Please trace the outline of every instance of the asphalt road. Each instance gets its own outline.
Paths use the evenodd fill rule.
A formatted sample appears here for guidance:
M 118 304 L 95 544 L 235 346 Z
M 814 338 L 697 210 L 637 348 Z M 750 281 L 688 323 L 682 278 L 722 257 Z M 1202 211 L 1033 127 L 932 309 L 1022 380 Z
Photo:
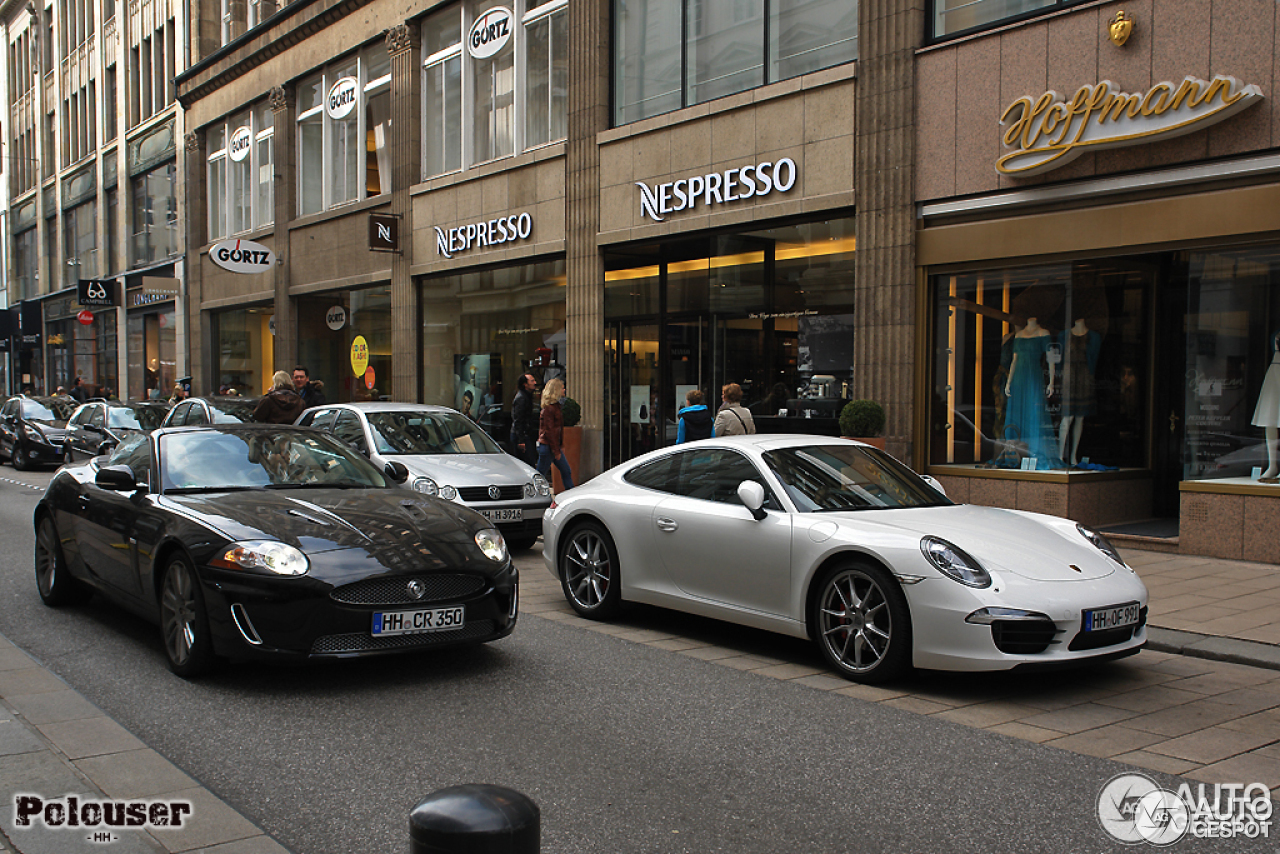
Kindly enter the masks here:
M 304 668 L 236 665 L 195 684 L 173 677 L 165 666 L 157 629 L 98 600 L 66 611 L 44 608 L 34 590 L 30 515 L 40 492 L 12 482 L 9 468 L 0 469 L 0 632 L 48 665 L 92 702 L 298 854 L 370 854 L 408 850 L 408 812 L 417 801 L 439 788 L 466 782 L 496 783 L 525 792 L 542 808 L 543 852 L 616 852 L 1034 852 L 1044 854 L 1133 850 L 1112 842 L 1097 826 L 1095 804 L 1101 785 L 1127 767 L 747 673 L 526 615 L 511 638 L 481 648 Z M 1275 851 L 1275 841 L 1184 841 L 1170 851 Z M 523 572 L 543 572 L 540 560 L 524 557 Z M 1178 779 L 1151 773 L 1172 787 Z

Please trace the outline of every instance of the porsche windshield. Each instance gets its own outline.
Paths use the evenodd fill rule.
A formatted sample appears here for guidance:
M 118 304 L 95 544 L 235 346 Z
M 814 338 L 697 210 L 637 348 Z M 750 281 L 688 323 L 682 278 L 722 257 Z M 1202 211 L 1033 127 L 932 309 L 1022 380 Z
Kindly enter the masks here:
M 382 473 L 365 459 L 323 434 L 287 429 L 236 432 L 200 431 L 165 434 L 160 437 L 159 454 L 162 488 L 166 492 L 183 492 L 270 488 L 381 488 L 391 485 Z
M 782 482 L 788 495 L 801 512 L 825 512 L 951 505 L 948 499 L 890 456 L 877 450 L 850 445 L 820 445 L 781 449 L 763 454 L 766 463 Z
M 473 453 L 494 454 L 503 453 L 500 447 L 477 425 L 464 416 L 451 412 L 408 411 L 393 412 L 368 412 L 367 416 L 378 454 L 383 455 L 403 454 L 410 455 L 458 454 Z

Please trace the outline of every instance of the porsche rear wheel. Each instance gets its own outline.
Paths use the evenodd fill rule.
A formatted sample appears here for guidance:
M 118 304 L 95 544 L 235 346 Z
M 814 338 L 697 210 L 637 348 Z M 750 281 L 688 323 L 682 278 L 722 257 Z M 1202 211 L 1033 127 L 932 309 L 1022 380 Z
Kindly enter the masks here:
M 575 611 L 587 618 L 602 620 L 615 616 L 621 609 L 619 566 L 616 549 L 607 531 L 596 522 L 584 522 L 569 530 L 559 554 L 559 572 L 566 598 Z
M 165 574 L 160 599 L 161 625 L 166 655 L 172 672 L 185 678 L 197 677 L 211 669 L 214 659 L 206 609 L 199 579 L 184 557 L 176 557 L 169 562 Z
M 37 588 L 42 600 L 47 606 L 56 607 L 82 602 L 91 596 L 91 590 L 80 581 L 72 577 L 68 571 L 54 522 L 49 516 L 43 516 L 37 526 L 34 561 Z
M 856 682 L 881 683 L 898 677 L 910 670 L 911 652 L 911 632 L 909 612 L 904 595 L 892 576 L 881 567 L 863 563 L 851 563 L 836 567 L 824 576 L 814 602 L 811 617 L 815 637 L 825 657 L 844 677 Z

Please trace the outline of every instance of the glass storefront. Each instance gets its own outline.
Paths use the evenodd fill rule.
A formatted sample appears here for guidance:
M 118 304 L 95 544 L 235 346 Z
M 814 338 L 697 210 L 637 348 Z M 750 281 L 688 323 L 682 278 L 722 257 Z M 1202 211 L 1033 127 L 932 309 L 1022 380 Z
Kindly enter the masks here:
M 366 289 L 308 296 L 297 300 L 298 340 L 299 364 L 307 368 L 311 381 L 321 383 L 327 402 L 408 399 L 404 395 L 396 396 L 392 376 L 392 311 L 390 286 L 380 286 Z M 291 371 L 293 365 L 281 367 Z
M 700 389 L 715 409 L 722 384 L 738 382 L 761 431 L 837 432 L 836 420 L 853 372 L 855 234 L 852 217 L 606 250 L 605 290 L 608 428 L 606 451 L 609 466 L 676 440 L 676 413 L 689 389 Z
M 218 312 L 212 316 L 213 339 L 216 343 L 213 355 L 217 388 L 207 391 L 223 394 L 234 393 L 249 397 L 258 396 L 269 390 L 272 376 L 277 368 L 274 363 L 274 338 L 270 327 L 274 311 L 268 306 Z
M 117 373 L 117 329 L 115 311 L 109 309 L 95 312 L 92 323 L 83 325 L 75 316 L 50 321 L 47 325 L 47 363 L 49 374 L 47 389 L 54 391 L 60 386 L 68 391 L 73 387 L 76 377 L 80 377 L 89 396 L 115 396 L 114 384 Z
M 174 307 L 170 304 L 145 313 L 130 312 L 127 321 L 128 384 L 130 397 L 137 399 L 166 399 L 171 396 L 177 380 L 176 321 Z

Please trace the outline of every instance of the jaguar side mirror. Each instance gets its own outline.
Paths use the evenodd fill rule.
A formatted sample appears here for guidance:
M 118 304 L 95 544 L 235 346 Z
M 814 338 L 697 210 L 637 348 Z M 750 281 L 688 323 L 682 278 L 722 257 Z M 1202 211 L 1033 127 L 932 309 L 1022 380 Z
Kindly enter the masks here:
M 384 474 L 396 483 L 402 483 L 406 482 L 409 476 L 409 471 L 405 465 L 397 461 L 392 461 L 387 463 L 384 469 Z

